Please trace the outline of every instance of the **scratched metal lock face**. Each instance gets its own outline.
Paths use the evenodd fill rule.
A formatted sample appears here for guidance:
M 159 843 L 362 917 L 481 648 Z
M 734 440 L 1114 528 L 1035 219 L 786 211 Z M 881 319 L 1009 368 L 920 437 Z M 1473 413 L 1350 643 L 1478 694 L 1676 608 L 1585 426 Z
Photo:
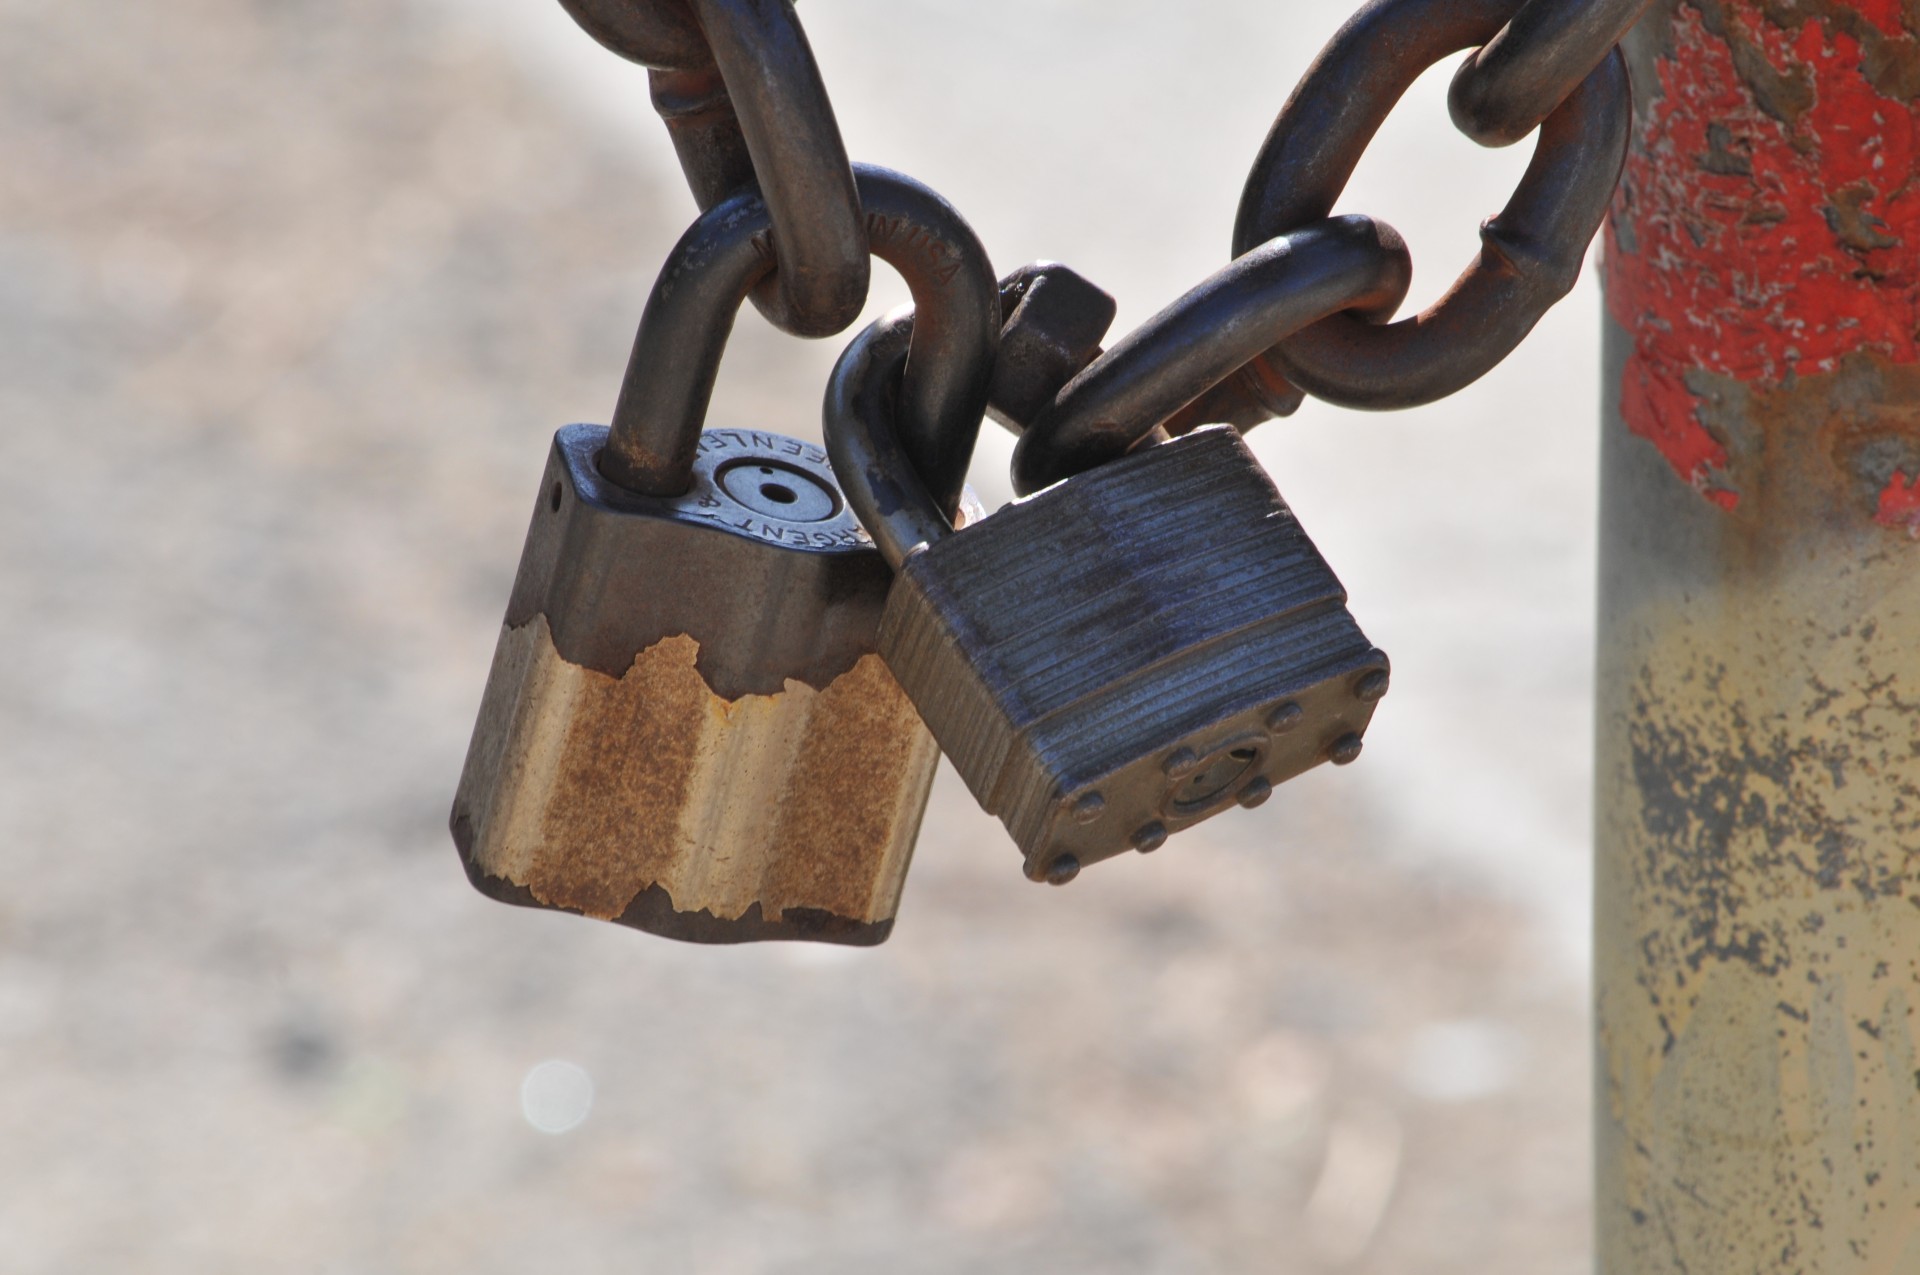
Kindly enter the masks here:
M 1029 877 L 1063 884 L 1088 864 L 1129 851 L 1152 852 L 1172 834 L 1232 807 L 1259 805 L 1275 785 L 1325 761 L 1352 762 L 1388 680 L 1388 663 L 1348 614 L 1345 591 L 1233 428 L 1210 426 L 1090 469 L 954 533 L 920 505 L 889 451 L 886 397 L 871 390 L 893 367 L 882 338 L 870 333 L 844 356 L 828 398 L 828 445 L 845 492 L 899 573 L 881 622 L 879 650 L 978 801 L 1003 822 L 1023 852 Z
M 1386 657 L 1369 643 L 1346 609 L 1344 589 L 1234 431 L 1225 426 L 1204 428 L 1066 480 L 906 559 L 881 624 L 880 651 L 984 807 L 1001 817 L 1026 855 L 1029 876 L 1052 880 L 1128 850 L 1155 851 L 1172 834 L 1231 807 L 1260 805 L 1278 784 L 1322 762 L 1353 760 L 1388 678 Z
M 676 938 L 709 943 L 793 938 L 872 945 L 889 935 L 938 758 L 937 746 L 875 649 L 892 573 L 852 515 L 821 447 L 771 432 L 699 428 L 735 308 L 766 268 L 764 207 L 752 193 L 715 207 L 681 240 L 650 300 L 613 427 L 568 425 L 554 439 L 450 823 L 472 883 L 501 901 L 578 912 Z M 981 252 L 960 259 L 976 278 L 946 295 L 989 306 L 972 326 L 942 313 L 955 348 L 933 368 L 972 370 L 930 401 L 962 416 L 983 410 L 997 324 L 992 271 Z M 860 169 L 863 200 L 949 237 L 957 233 L 922 187 Z M 919 298 L 925 279 L 903 268 Z

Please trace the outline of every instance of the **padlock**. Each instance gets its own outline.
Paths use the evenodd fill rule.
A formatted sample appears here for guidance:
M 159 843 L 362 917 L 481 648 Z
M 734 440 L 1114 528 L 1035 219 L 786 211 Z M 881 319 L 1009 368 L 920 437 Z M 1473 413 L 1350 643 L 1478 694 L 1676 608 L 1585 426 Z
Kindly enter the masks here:
M 1234 429 L 1210 425 L 1086 470 L 955 532 L 917 483 L 896 436 L 889 388 L 899 374 L 911 324 L 893 320 L 868 329 L 846 350 L 830 381 L 825 410 L 826 443 L 843 491 L 897 574 L 880 627 L 879 651 L 982 807 L 1000 818 L 1023 853 L 1028 877 L 1063 885 L 1088 864 L 1131 850 L 1151 853 L 1175 833 L 1234 805 L 1256 806 L 1280 783 L 1324 761 L 1352 762 L 1389 676 L 1387 658 L 1366 639 L 1347 609 L 1344 589 Z
M 452 813 L 452 832 L 472 883 L 496 900 L 581 913 L 676 938 L 709 943 L 794 938 L 874 945 L 889 935 L 939 752 L 875 649 L 890 571 L 852 515 L 821 447 L 754 428 L 701 430 L 715 376 L 740 300 L 774 266 L 764 202 L 751 190 L 704 213 L 675 248 L 648 301 L 611 428 L 572 424 L 556 434 Z M 983 413 L 999 325 L 994 273 L 972 229 L 934 192 L 894 173 L 856 168 L 872 252 L 897 267 L 926 320 L 901 408 L 948 450 L 927 464 L 926 478 L 958 499 L 971 446 L 965 426 Z

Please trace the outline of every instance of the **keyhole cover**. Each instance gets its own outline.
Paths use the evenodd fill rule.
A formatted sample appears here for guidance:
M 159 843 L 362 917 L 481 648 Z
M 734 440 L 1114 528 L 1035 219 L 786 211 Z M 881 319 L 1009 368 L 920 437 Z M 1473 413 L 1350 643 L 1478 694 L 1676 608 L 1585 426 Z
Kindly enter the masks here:
M 717 475 L 718 485 L 728 497 L 748 509 L 767 517 L 790 523 L 817 522 L 832 518 L 842 506 L 838 494 L 819 478 L 777 461 L 748 458 L 727 464 Z

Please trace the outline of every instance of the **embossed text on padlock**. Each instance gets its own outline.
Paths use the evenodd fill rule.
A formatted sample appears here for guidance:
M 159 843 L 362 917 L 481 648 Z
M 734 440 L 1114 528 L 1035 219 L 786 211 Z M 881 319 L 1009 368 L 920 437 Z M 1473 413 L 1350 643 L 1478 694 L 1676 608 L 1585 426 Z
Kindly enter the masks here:
M 1206 427 L 1085 471 L 955 532 L 918 487 L 895 439 L 887 387 L 900 365 L 905 326 L 870 327 L 844 354 L 828 390 L 827 447 L 848 500 L 898 572 L 881 625 L 880 651 L 976 798 L 1003 821 L 1024 854 L 1029 877 L 1062 883 L 1089 863 L 1130 850 L 1155 851 L 1171 834 L 1230 807 L 1258 805 L 1281 782 L 1325 761 L 1351 762 L 1387 682 L 1389 666 L 1347 613 L 1344 589 L 1233 429 Z
M 755 428 L 700 428 L 738 302 L 774 266 L 765 208 L 751 192 L 710 209 L 678 244 L 649 300 L 612 428 L 570 425 L 556 435 L 452 816 L 453 834 L 474 885 L 503 901 L 581 912 L 677 938 L 719 943 L 783 937 L 874 944 L 889 933 L 938 754 L 932 739 L 876 653 L 877 627 L 891 574 L 854 519 L 819 446 Z M 874 251 L 902 271 L 930 324 L 923 332 L 924 374 L 901 404 L 927 437 L 952 435 L 920 420 L 976 420 L 983 409 L 998 323 L 993 273 L 976 238 L 944 201 L 905 177 L 865 167 L 857 173 Z M 945 454 L 927 476 L 957 494 L 967 455 Z

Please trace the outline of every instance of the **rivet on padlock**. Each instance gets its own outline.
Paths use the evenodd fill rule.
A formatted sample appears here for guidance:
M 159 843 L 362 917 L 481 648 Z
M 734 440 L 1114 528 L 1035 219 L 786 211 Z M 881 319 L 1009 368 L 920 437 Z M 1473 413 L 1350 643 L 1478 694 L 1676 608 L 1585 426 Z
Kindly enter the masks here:
M 1278 783 L 1326 761 L 1351 761 L 1386 683 L 1387 662 L 1347 613 L 1345 591 L 1233 428 L 1214 425 L 1095 465 L 956 533 L 916 483 L 897 436 L 888 391 L 901 368 L 911 321 L 899 316 L 868 328 L 844 353 L 829 385 L 825 411 L 827 448 L 848 500 L 898 574 L 881 623 L 879 650 L 978 801 L 1004 823 L 1024 854 L 1029 878 L 1063 885 L 1089 864 L 1129 851 L 1153 852 L 1175 833 L 1234 805 L 1259 805 Z M 1226 303 L 1264 318 L 1232 337 L 1255 352 L 1336 299 L 1405 290 L 1405 250 L 1391 231 L 1354 218 L 1310 230 L 1242 259 L 1182 302 L 1216 328 Z M 1208 368 L 1173 367 L 1194 382 L 1155 416 L 1128 425 L 1135 439 L 1249 356 L 1233 347 L 1205 352 Z M 1084 383 L 1100 388 L 1116 355 L 1124 371 L 1142 366 L 1138 343 L 1122 342 L 1062 391 L 1055 408 Z
M 703 943 L 792 938 L 872 945 L 889 934 L 939 752 L 877 653 L 877 627 L 891 573 L 854 519 L 819 446 L 756 429 L 701 430 L 719 363 L 740 300 L 774 267 L 764 203 L 750 191 L 704 213 L 675 248 L 649 299 L 611 429 L 574 424 L 556 434 L 450 823 L 472 883 L 501 901 L 573 911 Z M 999 323 L 994 275 L 977 237 L 939 196 L 897 173 L 856 167 L 872 251 L 900 270 L 925 318 L 900 404 L 920 439 L 940 441 L 924 474 L 957 503 L 992 364 Z

